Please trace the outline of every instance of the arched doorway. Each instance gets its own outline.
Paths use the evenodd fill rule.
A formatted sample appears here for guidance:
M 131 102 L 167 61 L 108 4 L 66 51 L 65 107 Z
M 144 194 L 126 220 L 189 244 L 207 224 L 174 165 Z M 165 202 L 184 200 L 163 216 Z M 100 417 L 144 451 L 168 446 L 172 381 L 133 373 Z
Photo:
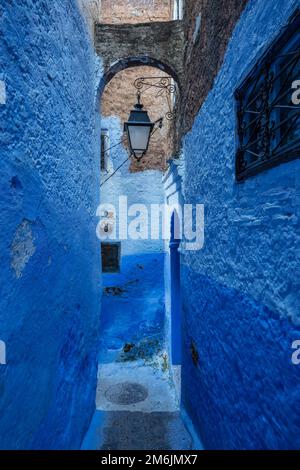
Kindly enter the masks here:
M 170 277 L 171 297 L 170 301 L 171 309 L 171 349 L 172 365 L 181 365 L 181 327 L 182 329 L 181 320 L 181 303 L 180 280 L 180 256 L 179 249 L 180 243 L 179 226 L 179 218 L 177 212 L 174 211 L 171 218 L 171 231 L 169 248 L 170 246 Z

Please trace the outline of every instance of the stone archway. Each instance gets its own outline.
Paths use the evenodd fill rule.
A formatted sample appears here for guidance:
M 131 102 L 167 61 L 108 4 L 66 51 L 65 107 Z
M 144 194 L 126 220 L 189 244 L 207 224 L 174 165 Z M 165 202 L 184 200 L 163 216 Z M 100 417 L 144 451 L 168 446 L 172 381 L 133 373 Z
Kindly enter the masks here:
M 125 24 L 117 25 L 95 24 L 95 50 L 103 62 L 104 72 L 104 76 L 101 82 L 99 90 L 101 94 L 105 86 L 114 75 L 125 68 L 141 65 L 147 65 L 156 67 L 170 74 L 181 89 L 184 79 L 184 46 L 185 42 L 184 35 L 184 27 L 182 21 L 170 21 L 168 22 L 155 22 L 139 24 Z
M 122 58 L 118 60 L 109 68 L 105 72 L 99 84 L 98 91 L 99 100 L 100 99 L 106 85 L 112 80 L 115 75 L 124 70 L 128 68 L 143 66 L 147 66 L 156 68 L 170 75 L 174 79 L 178 86 L 179 92 L 181 88 L 181 83 L 176 71 L 172 69 L 169 65 L 149 56 L 135 56 L 131 57 Z

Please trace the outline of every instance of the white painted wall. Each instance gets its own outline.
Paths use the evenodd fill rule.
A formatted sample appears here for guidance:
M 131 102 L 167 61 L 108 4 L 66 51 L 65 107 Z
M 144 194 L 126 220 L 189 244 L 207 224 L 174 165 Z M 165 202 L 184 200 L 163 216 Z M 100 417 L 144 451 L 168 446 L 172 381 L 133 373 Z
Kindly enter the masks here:
M 119 209 L 119 196 L 127 197 L 128 208 L 134 204 L 143 204 L 147 207 L 150 215 L 150 204 L 162 204 L 164 201 L 164 189 L 161 181 L 162 175 L 161 171 L 151 170 L 132 173 L 129 171 L 130 163 L 129 161 L 101 187 L 101 204 L 110 204 Z M 122 244 L 122 256 L 127 256 L 135 254 L 144 253 L 163 252 L 163 240 L 133 240 L 129 239 L 127 240 L 120 240 Z M 121 144 L 110 151 L 110 155 L 107 172 L 102 172 L 101 179 L 103 183 L 128 157 L 128 150 Z M 109 130 L 109 137 L 111 148 L 123 139 L 123 124 L 118 117 L 107 117 L 102 119 L 101 127 Z M 118 230 L 116 241 L 119 241 Z M 125 216 L 124 212 L 118 215 Z M 128 218 L 129 222 L 134 218 Z

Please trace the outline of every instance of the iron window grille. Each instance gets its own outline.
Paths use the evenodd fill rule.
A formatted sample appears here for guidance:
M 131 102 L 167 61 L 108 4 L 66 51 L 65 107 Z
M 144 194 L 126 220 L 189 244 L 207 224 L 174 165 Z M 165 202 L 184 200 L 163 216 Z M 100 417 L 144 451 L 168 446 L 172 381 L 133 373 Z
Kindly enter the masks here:
M 293 104 L 292 97 L 295 91 L 292 87 L 293 82 L 300 79 L 300 11 L 298 10 L 272 46 L 267 50 L 262 59 L 255 67 L 240 87 L 236 91 L 235 96 L 237 104 L 238 144 L 236 159 L 236 176 L 238 181 L 242 181 L 247 178 L 274 166 L 298 158 L 300 154 L 300 106 Z

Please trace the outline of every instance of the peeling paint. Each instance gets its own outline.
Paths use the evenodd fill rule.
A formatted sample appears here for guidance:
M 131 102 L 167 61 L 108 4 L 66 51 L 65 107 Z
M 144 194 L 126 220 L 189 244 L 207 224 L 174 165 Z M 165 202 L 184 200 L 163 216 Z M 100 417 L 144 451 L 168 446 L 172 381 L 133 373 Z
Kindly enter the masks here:
M 15 235 L 14 239 L 11 246 L 11 266 L 14 271 L 17 279 L 18 278 L 22 277 L 25 267 L 35 252 L 36 248 L 34 244 L 34 240 L 32 231 L 31 227 L 32 223 L 29 221 L 24 219 L 17 229 Z

